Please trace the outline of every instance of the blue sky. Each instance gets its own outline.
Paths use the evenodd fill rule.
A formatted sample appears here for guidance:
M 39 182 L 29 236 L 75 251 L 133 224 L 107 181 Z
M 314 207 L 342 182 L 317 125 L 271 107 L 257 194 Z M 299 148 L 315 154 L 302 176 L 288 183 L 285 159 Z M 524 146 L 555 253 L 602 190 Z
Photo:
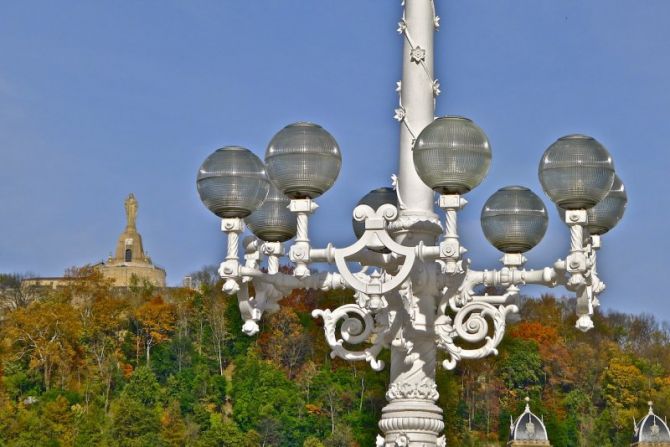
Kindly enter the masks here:
M 324 125 L 340 143 L 344 165 L 336 185 L 319 200 L 320 209 L 312 221 L 313 242 L 320 246 L 330 241 L 341 247 L 353 241 L 350 220 L 352 206 L 366 191 L 389 184 L 397 164 L 398 124 L 393 120 L 402 41 L 395 30 L 401 13 L 400 1 L 337 0 L 125 2 L 3 2 L 0 11 L 0 272 L 34 272 L 41 275 L 59 275 L 69 266 L 100 261 L 108 255 L 124 225 L 123 198 L 133 191 L 140 202 L 138 225 L 150 256 L 167 269 L 169 282 L 176 285 L 186 273 L 221 260 L 225 245 L 217 220 L 200 204 L 195 187 L 196 168 L 217 147 L 233 144 L 249 147 L 261 157 L 271 136 L 287 123 L 306 119 Z M 541 195 L 552 212 L 548 233 L 540 245 L 528 253 L 530 267 L 543 266 L 566 254 L 568 234 L 539 185 L 536 168 L 543 152 L 557 137 L 576 132 L 593 135 L 609 149 L 630 196 L 626 217 L 604 240 L 599 270 L 609 287 L 601 298 L 605 307 L 624 311 L 653 313 L 670 322 L 670 307 L 661 289 L 669 267 L 666 229 L 670 216 L 667 181 L 670 104 L 670 3 L 666 0 L 510 0 L 437 1 L 442 27 L 436 38 L 436 75 L 443 86 L 436 113 L 468 115 L 485 130 L 493 146 L 493 163 L 487 179 L 467 197 L 470 203 L 461 216 L 461 231 L 475 268 L 496 268 L 499 255 L 484 239 L 478 217 L 486 198 L 502 186 L 522 183 Z

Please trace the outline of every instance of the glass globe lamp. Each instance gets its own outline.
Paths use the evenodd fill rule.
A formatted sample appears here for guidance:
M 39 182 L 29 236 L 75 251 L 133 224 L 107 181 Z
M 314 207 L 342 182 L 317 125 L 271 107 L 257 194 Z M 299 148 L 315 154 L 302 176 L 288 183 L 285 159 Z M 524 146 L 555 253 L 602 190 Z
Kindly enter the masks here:
M 221 218 L 244 218 L 253 212 L 265 199 L 269 191 L 270 183 L 266 174 L 265 167 L 260 159 L 248 149 L 236 146 L 229 146 L 217 150 L 208 157 L 199 168 L 196 183 L 198 192 L 202 201 L 208 209 Z
M 265 241 L 272 242 L 284 242 L 294 237 L 297 230 L 297 219 L 295 214 L 291 212 L 288 208 L 290 201 L 278 188 L 271 183 L 269 193 L 263 204 L 246 218 L 245 222 L 254 235 Z
M 627 203 L 627 194 L 624 186 L 619 177 L 616 175 L 610 192 L 597 204 L 593 207 L 587 210 L 587 222 L 586 227 L 591 235 L 601 235 L 606 233 L 616 226 L 623 216 Z M 562 220 L 565 222 L 565 210 L 559 207 L 558 209 Z
M 529 189 L 521 186 L 507 186 L 494 193 L 486 202 L 481 213 L 481 223 L 483 231 L 488 241 L 499 250 L 505 253 L 522 253 L 528 251 L 540 242 L 546 231 L 548 224 L 547 210 L 541 199 Z
M 356 206 L 361 205 L 365 205 L 369 206 L 376 211 L 384 204 L 390 204 L 397 207 L 398 203 L 396 191 L 392 188 L 388 187 L 382 187 L 371 191 L 362 198 L 359 201 Z M 365 223 L 361 221 L 357 221 L 352 218 L 352 224 L 354 233 L 357 239 L 360 239 L 363 235 L 365 231 Z
M 341 155 L 339 147 L 333 136 L 320 126 L 316 124 L 305 122 L 298 122 L 285 127 L 274 136 L 267 147 L 265 158 L 269 177 L 284 194 L 292 199 L 309 198 L 313 199 L 321 195 L 333 185 L 339 173 L 341 165 Z
M 438 193 L 443 194 L 464 194 L 480 184 L 488 172 L 492 155 L 488 139 L 482 130 L 469 119 L 456 116 L 446 116 L 435 120 L 424 128 L 417 138 L 413 150 L 413 158 L 416 171 L 423 182 Z
M 593 138 L 585 135 L 568 135 L 559 139 L 546 150 L 541 159 L 538 172 L 543 189 L 553 202 L 565 209 L 588 209 L 594 206 L 608 194 L 614 179 L 614 167 L 612 159 L 606 148 Z

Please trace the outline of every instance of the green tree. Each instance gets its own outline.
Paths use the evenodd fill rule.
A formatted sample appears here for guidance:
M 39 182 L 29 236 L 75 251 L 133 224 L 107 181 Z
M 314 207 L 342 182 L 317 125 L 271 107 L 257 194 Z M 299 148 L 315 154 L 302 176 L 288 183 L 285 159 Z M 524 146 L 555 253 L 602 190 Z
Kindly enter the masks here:
M 224 422 L 220 414 L 212 414 L 209 429 L 203 433 L 198 443 L 198 447 L 257 447 L 262 444 L 260 437 L 255 431 L 244 432 L 237 427 L 234 423 Z
M 295 383 L 288 380 L 284 373 L 269 362 L 261 360 L 255 351 L 250 350 L 245 358 L 238 358 L 232 385 L 232 394 L 234 418 L 243 431 L 255 430 L 262 436 L 274 438 L 275 431 L 279 430 L 279 436 L 278 445 L 300 445 L 308 435 L 315 434 L 306 414 L 304 401 L 300 397 L 301 393 Z
M 111 416 L 112 420 L 111 429 L 111 433 L 114 440 L 118 443 L 119 447 L 141 447 L 160 446 L 164 444 L 159 438 L 161 426 L 157 409 L 146 404 L 141 401 L 126 395 L 114 401 L 111 406 Z
M 500 360 L 498 367 L 499 374 L 505 385 L 508 389 L 524 391 L 527 393 L 538 391 L 542 384 L 544 375 L 542 367 L 542 361 L 539 352 L 537 343 L 529 340 L 513 339 L 508 339 L 501 347 Z
M 324 442 L 325 447 L 351 447 L 354 443 L 354 436 L 352 431 L 350 427 L 343 425 L 339 425 Z
M 160 419 L 161 427 L 160 438 L 167 446 L 174 447 L 185 446 L 188 438 L 188 430 L 187 425 L 182 415 L 177 401 L 172 401 L 167 407 L 163 409 Z
M 154 406 L 160 399 L 160 394 L 161 388 L 153 372 L 148 367 L 140 367 L 134 371 L 123 391 L 123 395 L 128 398 L 135 400 L 147 406 Z
M 326 447 L 319 439 L 313 436 L 309 436 L 303 443 L 303 447 Z

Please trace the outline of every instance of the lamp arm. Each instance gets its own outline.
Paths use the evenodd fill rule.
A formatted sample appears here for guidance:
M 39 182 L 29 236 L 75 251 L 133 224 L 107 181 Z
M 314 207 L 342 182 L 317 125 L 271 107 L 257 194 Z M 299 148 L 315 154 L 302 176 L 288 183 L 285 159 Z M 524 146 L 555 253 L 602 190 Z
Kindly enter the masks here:
M 483 296 L 475 295 L 474 288 L 480 285 L 493 287 L 498 286 L 506 287 L 519 286 L 530 284 L 543 285 L 549 287 L 565 284 L 566 280 L 562 267 L 564 262 L 560 260 L 555 263 L 553 267 L 546 267 L 542 269 L 531 269 L 531 270 L 511 268 L 506 266 L 499 270 L 487 270 L 483 271 L 467 270 L 463 279 L 460 285 L 450 297 L 450 306 L 453 310 L 469 302 L 475 300 L 497 303 L 500 302 L 498 296 L 484 295 Z
M 562 267 L 564 263 L 559 260 L 554 266 L 542 269 L 528 270 L 517 268 L 526 261 L 521 254 L 506 255 L 503 259 L 507 264 L 501 270 L 479 271 L 467 269 L 447 277 L 443 295 L 435 323 L 435 334 L 437 346 L 450 356 L 443 361 L 443 367 L 450 370 L 456 367 L 457 363 L 464 359 L 477 359 L 498 353 L 497 347 L 502 340 L 506 327 L 506 319 L 509 314 L 518 312 L 518 306 L 512 301 L 519 293 L 518 285 L 533 284 L 540 284 L 553 287 L 563 282 Z M 501 295 L 475 295 L 474 290 L 477 285 L 506 287 L 506 291 Z M 456 342 L 460 339 L 467 343 L 465 347 Z
M 347 284 L 339 273 L 333 272 L 319 272 L 302 279 L 289 274 L 282 273 L 270 274 L 257 269 L 252 269 L 245 267 L 241 267 L 240 271 L 242 275 L 251 279 L 254 284 L 262 283 L 271 285 L 279 289 L 285 289 L 287 295 L 292 289 L 313 289 L 328 290 L 349 288 Z

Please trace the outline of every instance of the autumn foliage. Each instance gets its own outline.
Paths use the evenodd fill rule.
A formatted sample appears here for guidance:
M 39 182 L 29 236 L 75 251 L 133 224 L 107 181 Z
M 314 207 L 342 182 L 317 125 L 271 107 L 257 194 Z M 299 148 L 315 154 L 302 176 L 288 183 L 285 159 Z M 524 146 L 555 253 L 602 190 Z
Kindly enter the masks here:
M 224 296 L 213 269 L 193 273 L 199 289 L 157 289 L 141 282 L 128 289 L 116 289 L 92 268 L 70 269 L 68 286 L 60 289 L 21 290 L 17 275 L 0 275 L 0 298 L 3 302 L 0 324 L 0 446 L 230 446 L 345 447 L 374 445 L 377 421 L 386 402 L 388 372 L 374 372 L 364 363 L 350 363 L 330 358 L 320 322 L 309 315 L 314 308 L 335 307 L 352 301 L 351 293 L 296 290 L 282 301 L 280 311 L 261 320 L 261 332 L 253 338 L 242 334 L 237 299 Z M 527 395 L 535 412 L 544 417 L 554 447 L 626 447 L 630 442 L 632 418 L 646 414 L 646 402 L 653 399 L 657 414 L 670 415 L 670 329 L 648 315 L 630 315 L 612 312 L 596 314 L 596 328 L 586 335 L 574 329 L 574 301 L 546 296 L 521 302 L 520 322 L 510 323 L 498 356 L 479 361 L 463 361 L 453 373 L 438 368 L 437 385 L 447 424 L 446 433 L 449 446 L 505 446 L 510 420 L 522 410 Z

